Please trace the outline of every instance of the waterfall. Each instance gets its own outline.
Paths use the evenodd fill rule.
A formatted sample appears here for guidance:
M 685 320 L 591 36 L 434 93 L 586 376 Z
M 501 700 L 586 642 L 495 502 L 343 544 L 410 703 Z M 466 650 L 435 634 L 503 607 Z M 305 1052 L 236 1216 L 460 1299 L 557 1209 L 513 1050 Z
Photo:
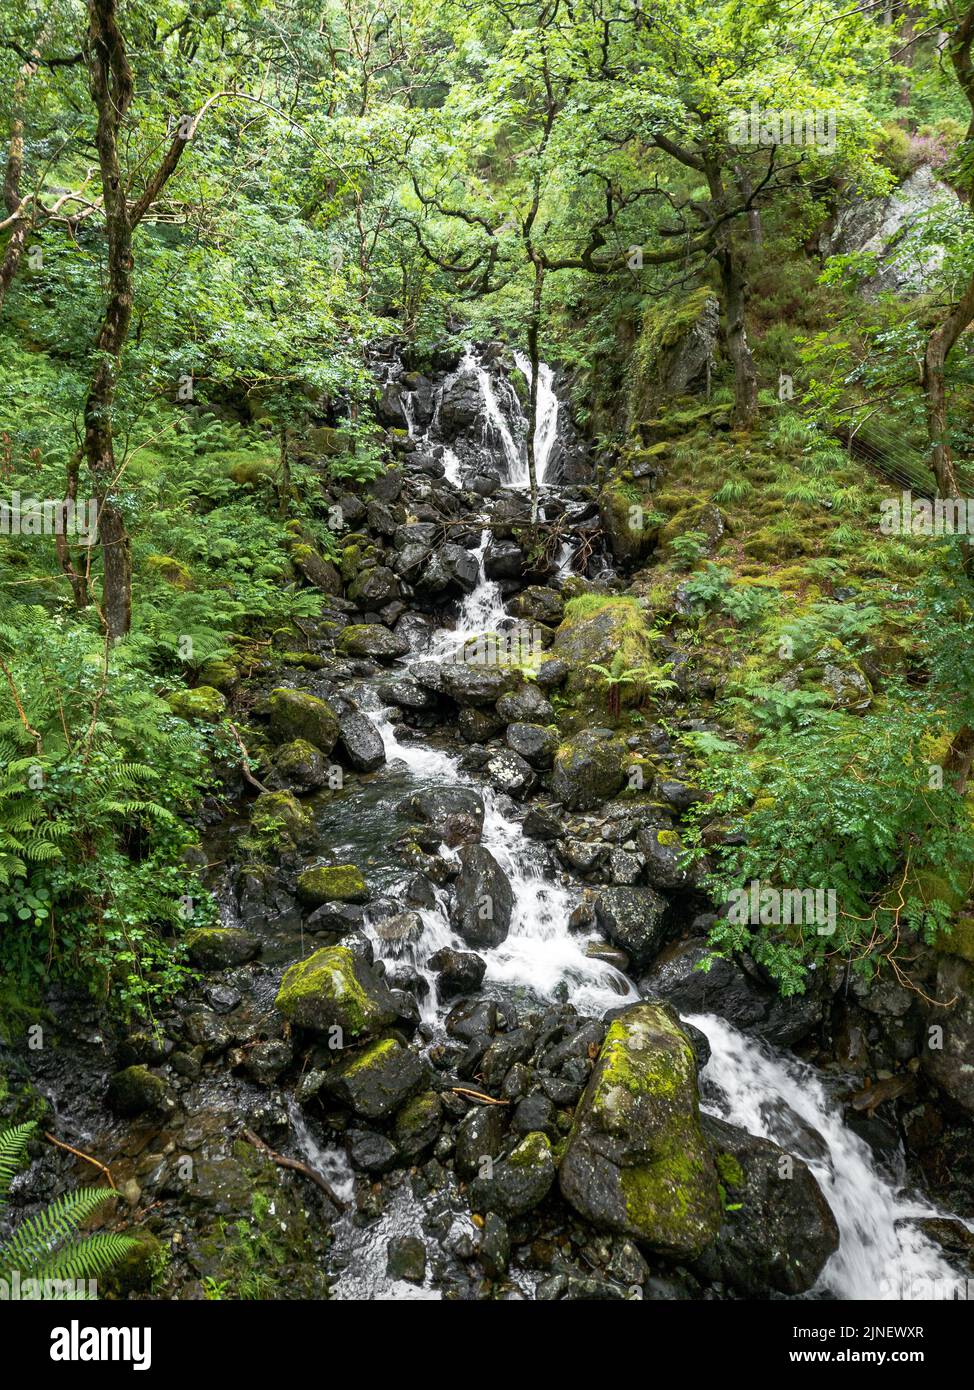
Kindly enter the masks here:
M 834 1214 L 840 1233 L 840 1244 L 822 1274 L 814 1294 L 846 1300 L 927 1300 L 949 1296 L 947 1291 L 962 1283 L 934 1245 L 910 1220 L 941 1215 L 929 1204 L 909 1198 L 880 1168 L 867 1144 L 845 1125 L 838 1107 L 812 1066 L 743 1034 L 722 1018 L 706 1015 L 686 1019 L 706 1034 L 713 1052 L 702 1078 L 704 1108 L 723 1119 L 793 1151 L 795 1115 L 822 1138 L 824 1151 L 800 1154 L 812 1170 Z

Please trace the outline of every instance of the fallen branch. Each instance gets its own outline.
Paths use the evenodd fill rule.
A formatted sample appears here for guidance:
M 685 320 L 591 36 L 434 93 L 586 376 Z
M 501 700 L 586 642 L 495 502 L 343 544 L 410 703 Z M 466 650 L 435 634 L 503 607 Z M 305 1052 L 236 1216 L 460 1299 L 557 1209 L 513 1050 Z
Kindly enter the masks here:
M 490 1096 L 472 1089 L 464 1087 L 452 1087 L 451 1092 L 458 1094 L 477 1100 L 485 1104 L 494 1105 L 505 1106 L 509 1104 L 508 1100 L 494 1098 Z
M 64 1142 L 59 1140 L 49 1133 L 45 1132 L 44 1137 L 55 1146 L 72 1154 L 100 1170 L 107 1178 L 112 1189 L 117 1190 L 109 1168 L 98 1160 Z
M 341 1212 L 347 1211 L 347 1204 L 339 1198 L 325 1178 L 309 1166 L 301 1161 L 275 1152 L 257 1135 L 245 1127 L 242 1131 L 243 1136 L 261 1152 L 278 1166 L 298 1172 L 312 1181 L 323 1191 L 333 1205 Z
M 242 770 L 245 780 L 264 794 L 270 790 L 256 778 L 252 773 L 249 755 L 245 746 L 234 723 L 228 720 L 229 728 L 240 750 L 242 761 Z

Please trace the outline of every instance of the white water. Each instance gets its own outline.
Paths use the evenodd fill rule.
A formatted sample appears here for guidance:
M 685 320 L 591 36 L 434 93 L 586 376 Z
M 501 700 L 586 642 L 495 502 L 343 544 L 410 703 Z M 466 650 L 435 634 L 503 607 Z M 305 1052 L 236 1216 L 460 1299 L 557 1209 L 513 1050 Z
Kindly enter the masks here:
M 794 1134 L 782 1113 L 781 1102 L 821 1137 L 828 1149 L 827 1157 L 804 1155 L 836 1217 L 841 1243 L 820 1277 L 815 1293 L 843 1300 L 928 1300 L 947 1297 L 959 1281 L 939 1251 L 918 1229 L 908 1224 L 909 1219 L 940 1215 L 932 1206 L 909 1196 L 880 1168 L 867 1144 L 844 1124 L 840 1110 L 813 1068 L 792 1056 L 772 1051 L 767 1045 L 745 1035 L 719 1017 L 708 1015 L 686 1019 L 707 1034 L 713 1053 L 703 1074 L 704 1108 L 723 1119 L 794 1151 Z
M 844 1125 L 839 1108 L 812 1067 L 743 1034 L 721 1018 L 703 1015 L 689 1020 L 707 1034 L 713 1053 L 703 1076 L 705 1108 L 734 1124 L 795 1151 L 795 1134 L 783 1118 L 789 1111 L 823 1139 L 828 1155 L 802 1154 L 817 1177 L 840 1230 L 841 1244 L 824 1271 L 813 1295 L 847 1300 L 948 1298 L 959 1280 L 936 1247 L 907 1221 L 940 1213 L 909 1196 L 880 1168 L 867 1145 Z M 586 942 L 600 937 L 570 934 L 567 921 L 578 894 L 542 876 L 537 847 L 524 839 L 517 822 L 504 815 L 491 788 L 480 786 L 486 807 L 482 841 L 509 875 L 515 903 L 509 936 L 499 947 L 479 951 L 487 963 L 486 983 L 527 987 L 535 997 L 570 999 L 580 1012 L 596 1015 L 639 997 L 632 983 L 612 967 L 584 956 Z M 366 693 L 362 702 L 381 732 L 388 761 L 403 763 L 418 786 L 480 785 L 460 771 L 455 755 L 415 742 L 400 742 L 377 697 Z M 490 534 L 484 530 L 478 552 L 480 581 L 462 605 L 455 629 L 438 632 L 425 656 L 451 660 L 468 638 L 508 625 L 500 587 L 485 578 L 482 562 Z M 475 371 L 485 401 L 484 446 L 502 451 L 511 486 L 527 487 L 527 463 L 504 418 L 492 378 L 468 348 L 459 370 Z M 437 889 L 437 906 L 421 912 L 425 930 L 420 942 L 403 948 L 431 988 L 420 1004 L 425 1021 L 435 1026 L 442 1014 L 426 959 L 442 946 L 469 949 L 450 927 L 447 893 Z M 355 1296 L 368 1272 L 368 1297 L 429 1297 L 429 1290 L 389 1290 L 382 1282 L 384 1239 L 413 1225 L 412 1213 L 397 1206 L 384 1217 L 370 1246 L 376 1251 L 359 1274 L 342 1276 L 343 1296 Z M 557 405 L 549 367 L 539 370 L 537 445 L 538 477 L 541 483 L 557 433 Z M 326 1150 L 320 1157 L 329 1176 L 340 1173 L 335 1156 Z M 391 947 L 374 937 L 377 955 L 391 954 Z M 528 360 L 518 352 L 516 365 L 528 376 Z M 561 566 L 568 566 L 571 553 L 562 553 Z M 445 858 L 457 854 L 443 847 Z
M 546 363 L 539 363 L 538 372 L 537 413 L 535 433 L 535 462 L 538 485 L 545 483 L 548 464 L 557 438 L 560 403 L 553 386 L 554 372 Z M 522 352 L 514 351 L 515 362 L 531 389 L 531 366 L 529 358 Z M 519 479 L 519 485 L 525 487 L 529 485 L 526 460 L 523 479 Z

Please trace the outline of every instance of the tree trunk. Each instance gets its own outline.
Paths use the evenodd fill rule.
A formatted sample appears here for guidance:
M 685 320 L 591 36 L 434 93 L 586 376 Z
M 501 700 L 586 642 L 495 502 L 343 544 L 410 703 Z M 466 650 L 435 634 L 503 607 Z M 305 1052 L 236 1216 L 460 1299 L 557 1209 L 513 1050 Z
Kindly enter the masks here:
M 735 380 L 735 399 L 734 422 L 738 427 L 747 428 L 754 424 L 757 414 L 757 375 L 747 336 L 745 320 L 746 287 L 743 274 L 732 247 L 727 243 L 719 250 L 717 258 L 720 269 L 725 320 L 725 342 L 734 368 Z

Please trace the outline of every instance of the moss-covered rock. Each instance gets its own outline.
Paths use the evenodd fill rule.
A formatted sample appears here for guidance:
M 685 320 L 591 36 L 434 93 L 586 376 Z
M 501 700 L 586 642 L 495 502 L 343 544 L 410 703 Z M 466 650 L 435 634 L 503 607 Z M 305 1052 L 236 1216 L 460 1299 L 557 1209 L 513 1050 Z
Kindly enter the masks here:
M 504 1217 L 520 1216 L 542 1202 L 555 1182 L 556 1166 L 550 1140 L 542 1131 L 533 1131 L 528 1134 L 504 1160 L 493 1162 L 472 1181 L 468 1197 L 474 1210 L 480 1212 L 494 1212 Z
M 251 812 L 251 831 L 250 840 L 254 849 L 261 853 L 272 851 L 287 852 L 302 842 L 310 831 L 313 822 L 310 813 L 303 808 L 292 793 L 287 791 L 261 793 L 253 804 Z
M 189 955 L 194 964 L 205 970 L 216 970 L 242 964 L 254 958 L 260 952 L 260 939 L 253 934 L 236 928 L 205 927 L 190 931 L 186 937 L 186 944 Z
M 284 974 L 275 1002 L 278 1009 L 292 1025 L 326 1036 L 333 1029 L 340 1030 L 342 1043 L 362 1041 L 378 1034 L 395 1022 L 398 1012 L 390 990 L 368 965 L 343 945 L 320 949 L 307 958 L 292 965 Z
M 342 1060 L 328 1072 L 324 1085 L 325 1090 L 353 1110 L 360 1118 L 371 1121 L 383 1119 L 395 1112 L 420 1088 L 427 1076 L 427 1068 L 417 1051 L 404 1046 L 394 1038 L 382 1038 L 351 1057 Z
M 193 587 L 192 575 L 186 565 L 173 557 L 164 555 L 151 555 L 146 558 L 147 566 L 173 588 L 185 591 Z
M 334 866 L 318 866 L 305 870 L 299 875 L 297 883 L 298 895 L 302 902 L 311 907 L 318 907 L 330 902 L 353 903 L 365 903 L 370 897 L 368 888 L 360 870 L 354 863 Z
M 279 688 L 271 691 L 267 705 L 272 730 L 280 742 L 302 739 L 313 745 L 325 754 L 330 753 L 338 739 L 339 723 L 337 714 L 329 703 L 307 692 L 288 688 Z
M 212 723 L 218 723 L 227 709 L 226 697 L 219 691 L 209 686 L 200 686 L 193 689 L 178 691 L 168 697 L 168 704 L 173 713 L 184 719 Z
M 274 755 L 273 763 L 275 772 L 288 788 L 298 793 L 327 786 L 329 781 L 329 762 L 320 749 L 306 740 L 299 738 L 282 745 Z
M 631 569 L 646 559 L 654 550 L 659 533 L 659 518 L 648 488 L 641 490 L 631 481 L 615 478 L 606 484 L 599 496 L 600 520 L 614 558 L 619 566 L 626 570 Z
M 665 1005 L 642 1003 L 629 1008 L 611 1023 L 588 1086 L 578 1106 L 559 1174 L 562 1194 L 583 1217 L 598 1227 L 632 1237 L 659 1253 L 684 1260 L 699 1254 L 717 1235 L 722 1215 L 717 1174 L 701 1130 L 695 1059 L 691 1044 L 679 1027 L 675 1015 Z
M 651 661 L 650 629 L 645 610 L 638 599 L 629 595 L 583 594 L 571 600 L 566 606 L 564 618 L 556 633 L 552 650 L 555 657 L 564 660 L 569 667 L 565 688 L 569 694 L 603 695 L 604 683 L 600 673 L 591 669 L 593 665 L 610 666 L 615 655 L 619 652 L 625 670 L 637 668 Z
M 109 1084 L 107 1099 L 110 1107 L 116 1114 L 126 1117 L 134 1117 L 149 1111 L 154 1111 L 169 1114 L 175 1109 L 175 1100 L 171 1089 L 167 1082 L 143 1065 L 133 1065 L 115 1073 Z
M 625 783 L 629 752 L 624 742 L 605 729 L 587 729 L 560 744 L 555 754 L 551 789 L 556 798 L 572 809 L 587 810 L 614 796 Z
M 338 650 L 344 655 L 367 658 L 392 659 L 406 655 L 409 650 L 409 644 L 407 640 L 380 624 L 351 624 L 343 630 L 338 642 Z

